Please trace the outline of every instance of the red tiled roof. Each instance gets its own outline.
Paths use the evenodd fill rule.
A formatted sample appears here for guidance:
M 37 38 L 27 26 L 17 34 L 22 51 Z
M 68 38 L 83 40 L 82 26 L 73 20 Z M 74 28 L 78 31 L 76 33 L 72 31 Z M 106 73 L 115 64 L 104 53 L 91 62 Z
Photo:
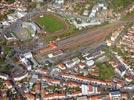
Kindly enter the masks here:
M 65 65 L 61 63 L 61 64 L 56 65 L 59 67 L 65 68 Z
M 58 48 L 57 47 L 56 43 L 53 42 L 52 41 L 49 45 L 50 48 L 54 49 Z
M 65 82 L 64 85 L 66 85 L 70 87 L 76 87 L 81 85 L 75 82 Z
M 87 100 L 101 100 L 101 96 L 91 96 L 87 98 L 89 99 Z
M 61 97 L 64 97 L 65 95 L 65 94 L 53 93 L 52 94 L 48 94 L 44 95 L 44 97 L 42 98 L 47 99 L 51 98 L 56 99 L 57 97 L 57 99 Z

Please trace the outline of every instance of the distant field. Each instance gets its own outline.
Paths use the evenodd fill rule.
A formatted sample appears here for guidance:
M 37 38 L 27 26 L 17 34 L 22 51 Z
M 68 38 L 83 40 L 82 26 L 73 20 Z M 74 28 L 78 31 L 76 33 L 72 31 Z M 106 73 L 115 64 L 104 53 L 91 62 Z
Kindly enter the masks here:
M 130 4 L 134 3 L 134 0 L 110 0 L 110 8 L 112 8 L 116 11 L 119 11 L 125 8 Z
M 64 22 L 63 22 L 58 18 L 52 15 L 46 15 L 43 17 L 38 17 L 40 18 L 36 19 L 36 23 L 41 26 L 44 30 L 45 31 L 51 33 L 53 33 L 61 30 L 65 27 Z

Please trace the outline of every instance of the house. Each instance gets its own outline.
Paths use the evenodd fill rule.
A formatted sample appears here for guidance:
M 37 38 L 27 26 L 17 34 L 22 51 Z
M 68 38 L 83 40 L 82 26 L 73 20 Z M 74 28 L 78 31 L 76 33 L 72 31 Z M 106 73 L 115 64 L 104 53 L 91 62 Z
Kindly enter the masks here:
M 90 96 L 89 95 L 88 100 L 102 100 L 102 97 L 97 95 L 98 96 L 94 95 L 96 96 Z M 108 100 L 107 98 L 106 100 Z
M 13 41 L 17 39 L 16 38 L 13 34 L 14 33 L 5 33 L 4 35 L 5 39 L 9 41 Z
M 31 70 L 33 66 L 34 68 L 38 66 L 38 64 L 34 58 L 33 57 L 31 52 L 29 52 L 24 54 L 23 54 L 18 57 L 20 57 L 20 61 L 26 65 L 27 66 L 27 70 Z
M 49 51 L 50 53 L 56 49 L 57 49 L 57 47 L 56 43 L 53 41 L 49 43 L 48 46 L 48 47 L 41 48 L 36 51 L 38 53 L 43 54 L 47 54 Z
M 38 94 L 41 92 L 41 86 L 40 81 L 36 81 L 36 82 L 33 88 L 34 92 Z
M 58 76 L 61 71 L 61 70 L 57 68 L 53 68 L 52 70 L 51 68 L 50 75 L 53 76 Z
M 55 93 L 51 93 L 53 94 L 48 94 L 44 95 L 43 100 L 49 100 L 60 99 L 64 99 L 65 98 L 65 94 Z
M 17 17 L 20 18 L 24 17 L 24 16 L 28 13 L 24 12 L 17 11 L 16 14 Z
M 7 21 L 2 21 L 2 25 L 5 26 L 9 26 L 11 24 Z
M 52 79 L 48 77 L 43 77 L 42 80 L 46 82 L 50 85 L 59 85 L 60 84 L 60 80 L 54 79 Z
M 32 77 L 34 79 L 38 79 L 39 78 L 37 74 L 33 74 Z
M 12 23 L 16 21 L 17 19 L 12 15 L 8 15 L 7 18 L 9 21 L 10 22 Z
M 99 93 L 97 87 L 91 85 L 87 85 L 83 84 L 81 86 L 83 96 L 84 95 L 90 95 L 88 94 L 92 95 L 90 94 L 96 95 L 94 94 L 99 94 L 100 92 Z
M 128 94 L 124 92 L 125 93 L 121 93 L 121 96 L 122 100 L 128 100 Z
M 81 63 L 78 64 L 78 65 L 80 69 L 83 69 L 87 66 L 85 64 L 81 62 Z
M 25 71 L 24 73 L 18 76 L 15 76 L 14 79 L 15 81 L 19 81 L 27 77 L 28 76 L 28 72 Z
M 35 70 L 35 72 L 43 74 L 48 75 L 48 70 L 41 68 L 37 68 L 39 69 Z
M 63 86 L 74 87 L 79 87 L 81 85 L 75 82 L 69 81 L 70 82 L 65 82 L 64 81 Z
M 34 95 L 30 93 L 26 93 L 25 96 L 27 99 L 28 100 L 35 100 L 35 99 Z
M 131 82 L 133 81 L 133 78 L 129 76 L 125 76 L 125 80 L 130 83 Z
M 54 3 L 58 5 L 63 5 L 64 4 L 64 0 L 54 0 Z
M 93 71 L 92 72 L 91 70 L 90 75 L 94 76 L 99 77 L 99 72 Z
M 28 84 L 22 84 L 21 87 L 22 91 L 24 91 L 24 93 L 28 93 L 29 91 Z
M 71 60 L 75 63 L 73 64 L 79 64 L 80 63 L 80 59 L 77 57 L 76 57 Z
M 35 84 L 36 81 L 37 80 L 32 78 L 29 82 L 29 89 L 32 89 L 34 84 Z
M 89 67 L 94 65 L 94 60 L 88 60 L 90 61 L 86 61 L 86 65 L 89 66 Z
M 64 64 L 65 64 L 67 68 L 71 68 L 74 67 L 75 63 L 71 60 L 69 61 L 65 61 Z
M 71 94 L 66 95 L 69 97 L 75 97 L 82 96 L 82 95 L 81 91 L 78 91 L 74 92 Z
M 61 73 L 61 77 L 72 80 L 82 81 L 82 82 L 95 84 L 102 85 L 112 86 L 112 83 L 108 81 L 104 81 L 93 79 L 88 78 L 83 76 L 79 76 L 72 74 L 74 75 L 70 74 L 72 75 L 68 74 L 64 74 L 66 73 L 62 74 Z M 119 84 L 118 87 L 121 87 L 122 85 L 123 84 Z
M 95 58 L 94 57 L 90 55 L 88 55 L 84 58 L 87 60 L 91 60 Z
M 89 95 L 88 100 L 111 100 L 109 96 L 110 95 L 92 95 L 94 96 L 90 96 Z
M 79 72 L 81 74 L 84 76 L 86 76 L 90 73 L 89 72 L 86 68 L 84 69 L 80 69 Z
M 109 95 L 112 100 L 116 100 L 114 99 L 119 100 L 121 99 L 121 92 L 118 90 L 114 90 L 116 91 L 111 91 L 109 94 Z
M 62 64 L 58 64 L 56 67 L 62 70 L 65 70 L 66 69 L 65 65 L 61 63 Z
M 9 78 L 10 77 L 6 74 L 1 73 L 0 76 L 0 78 L 4 80 L 8 80 Z
M 32 2 L 38 2 L 36 3 L 40 2 L 43 2 L 43 0 L 32 0 Z
M 80 96 L 82 97 L 77 97 L 77 100 L 88 100 L 87 97 L 88 96 Z
M 5 80 L 7 81 L 4 81 L 5 86 L 9 89 L 11 89 L 13 87 L 11 81 L 9 80 Z
M 124 77 L 125 73 L 126 75 L 126 70 L 124 66 L 119 65 L 115 70 L 121 77 Z
M 84 16 L 88 16 L 89 14 L 89 10 L 84 10 L 83 14 Z
M 81 84 L 83 85 L 81 85 L 82 93 L 84 95 L 88 95 L 88 85 Z
M 63 51 L 61 50 L 54 50 L 52 53 L 48 54 L 48 57 L 51 58 L 59 56 L 63 54 Z

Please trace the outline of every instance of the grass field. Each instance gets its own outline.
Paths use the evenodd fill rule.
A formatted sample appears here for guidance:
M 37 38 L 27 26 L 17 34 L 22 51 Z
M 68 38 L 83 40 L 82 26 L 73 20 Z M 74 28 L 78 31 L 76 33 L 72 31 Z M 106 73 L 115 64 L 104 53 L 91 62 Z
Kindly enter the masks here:
M 67 30 L 66 30 L 61 34 L 51 34 L 47 36 L 44 37 L 44 40 L 47 42 L 56 40 L 58 38 L 62 39 L 67 38 L 78 33 L 75 33 L 76 31 L 74 26 L 72 25 L 71 24 Z
M 102 80 L 107 80 L 108 78 L 108 80 L 112 79 L 112 78 L 114 74 L 114 70 L 112 66 L 108 64 L 102 63 L 104 64 L 100 63 L 97 63 L 97 67 L 99 68 L 99 78 Z
M 63 29 L 64 27 L 64 23 L 58 18 L 52 15 L 46 15 L 43 17 L 39 17 L 36 21 L 36 23 L 40 25 L 44 30 L 45 31 L 51 33 L 53 33 Z

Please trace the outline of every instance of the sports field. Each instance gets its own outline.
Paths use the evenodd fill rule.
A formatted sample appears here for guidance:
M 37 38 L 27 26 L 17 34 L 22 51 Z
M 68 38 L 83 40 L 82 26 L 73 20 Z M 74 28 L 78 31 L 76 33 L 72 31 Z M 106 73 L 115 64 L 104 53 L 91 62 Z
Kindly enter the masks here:
M 63 21 L 56 17 L 57 16 L 49 15 L 45 15 L 36 19 L 36 23 L 41 26 L 44 30 L 45 31 L 51 33 L 53 33 L 61 30 L 64 29 L 65 26 Z

